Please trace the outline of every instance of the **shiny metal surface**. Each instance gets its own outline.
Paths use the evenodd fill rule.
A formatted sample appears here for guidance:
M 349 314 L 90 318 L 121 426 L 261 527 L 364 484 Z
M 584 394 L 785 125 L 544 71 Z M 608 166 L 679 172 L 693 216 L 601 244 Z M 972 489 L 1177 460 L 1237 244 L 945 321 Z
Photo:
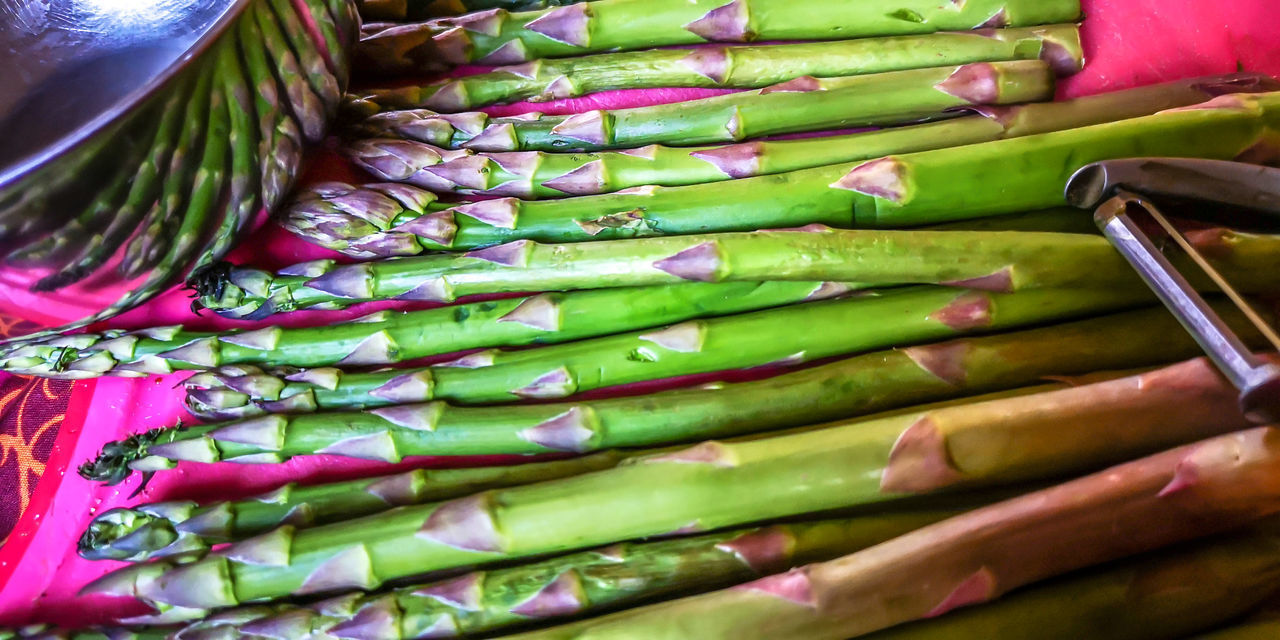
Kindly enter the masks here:
M 352 0 L 0 0 L 0 134 L 7 143 L 0 146 L 0 287 L 11 302 L 21 294 L 26 305 L 88 306 L 77 326 L 130 309 L 220 258 L 287 194 L 301 166 L 303 149 L 325 137 L 349 76 L 348 52 L 357 37 L 360 22 Z
M 178 72 L 183 62 L 193 58 L 222 32 L 249 0 L 0 0 L 0 138 L 7 142 L 0 146 L 0 191 L 18 182 L 36 167 L 92 136 L 155 93 Z

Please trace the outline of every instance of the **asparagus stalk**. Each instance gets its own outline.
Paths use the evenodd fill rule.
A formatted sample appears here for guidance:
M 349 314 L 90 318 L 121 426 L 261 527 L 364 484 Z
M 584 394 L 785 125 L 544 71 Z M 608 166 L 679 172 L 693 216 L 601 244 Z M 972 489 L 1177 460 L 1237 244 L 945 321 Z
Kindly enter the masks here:
M 1237 527 L 1280 510 L 1280 433 L 1271 428 L 1259 428 L 1207 440 L 1111 468 L 1077 480 L 964 514 L 833 561 L 812 565 L 725 590 L 514 637 L 526 639 L 615 638 L 795 638 L 840 640 L 991 600 L 1010 590 L 1081 568 Z
M 342 100 L 343 88 L 339 83 L 336 69 L 332 68 L 328 58 L 321 52 L 298 14 L 294 3 L 290 0 L 265 0 L 263 9 L 269 17 L 274 16 L 273 23 L 283 45 L 291 51 L 298 63 L 299 72 L 304 76 L 312 94 L 318 99 L 323 108 L 324 126 L 333 119 Z
M 317 95 L 307 74 L 288 42 L 272 10 L 266 3 L 260 2 L 250 8 L 259 34 L 258 38 L 272 61 L 268 68 L 273 71 L 280 87 L 284 89 L 291 110 L 307 142 L 317 142 L 323 138 L 327 127 L 326 114 L 333 108 L 329 104 L 329 100 L 341 101 L 328 94 Z
M 527 431 L 563 415 L 593 415 L 613 430 L 626 426 L 638 433 L 660 431 L 725 436 L 805 425 L 909 405 L 1025 385 L 1043 377 L 1079 374 L 1102 369 L 1128 369 L 1196 355 L 1200 349 L 1165 311 L 1154 309 L 1002 335 L 963 339 L 926 346 L 877 352 L 757 381 L 674 390 L 650 396 L 626 397 L 555 404 L 511 406 L 504 424 L 514 431 Z M 114 484 L 126 479 L 154 441 L 182 437 L 178 430 L 168 429 L 141 434 L 105 447 L 99 457 L 79 468 L 85 478 Z M 296 382 L 281 393 L 295 399 L 295 410 L 307 405 L 331 406 L 345 401 L 341 384 L 360 386 L 363 374 L 344 374 L 334 392 L 313 382 Z M 367 395 L 374 406 L 384 406 L 391 401 Z M 165 466 L 152 459 L 138 467 Z
M 314 370 L 309 373 L 272 374 L 252 367 L 230 367 L 208 374 L 187 379 L 188 410 L 209 420 L 252 416 L 267 412 L 296 412 L 356 408 L 374 408 L 391 404 L 425 402 L 433 396 L 435 389 L 420 385 L 414 394 L 406 393 L 404 385 L 392 400 L 376 392 L 398 378 L 400 383 L 412 380 L 414 371 L 359 373 L 340 373 L 335 370 Z M 778 377 L 774 383 L 762 382 L 760 390 L 750 385 L 732 385 L 726 394 L 692 392 L 688 398 L 678 393 L 671 403 L 687 402 L 687 415 L 710 427 L 722 423 L 712 418 L 721 415 L 745 428 L 776 426 L 775 418 L 785 421 L 803 420 L 805 414 L 795 407 L 781 402 L 760 404 L 752 394 L 759 392 L 800 398 L 803 393 L 830 396 L 824 389 L 847 375 L 859 375 L 863 368 L 881 361 L 869 356 L 815 369 L 817 378 L 810 379 L 801 372 Z M 1163 324 L 1182 350 L 1167 356 L 1173 358 L 1197 353 L 1193 345 L 1179 332 L 1179 328 L 1157 314 L 1146 316 L 1147 321 Z M 1143 358 L 1160 352 L 1159 345 L 1137 341 L 1132 352 L 1118 360 L 1113 368 L 1135 367 L 1126 358 Z M 568 410 L 573 404 L 547 414 L 538 416 L 528 423 L 512 422 L 514 416 L 508 416 L 506 423 L 516 430 L 533 427 Z M 663 414 L 655 414 L 652 428 L 685 428 L 686 421 Z M 271 396 L 249 397 L 237 390 L 249 385 L 272 390 Z M 924 400 L 937 390 L 912 377 Z M 626 400 L 619 400 L 619 416 L 638 411 Z M 907 373 L 916 372 L 909 360 L 891 359 Z M 875 381 L 894 389 L 900 381 L 893 375 Z M 703 401 L 710 402 L 702 414 L 696 409 Z M 1033 333 L 1024 338 L 1016 335 L 1015 340 L 1036 339 Z M 593 413 L 609 412 L 592 404 Z M 987 366 L 988 361 L 980 360 L 975 367 Z M 952 369 L 959 365 L 944 359 Z M 878 384 L 868 389 L 887 388 Z M 1132 334 L 1124 338 L 1133 341 Z M 1159 362 L 1147 359 L 1143 363 Z
M 446 216 L 432 215 L 457 205 L 437 202 L 435 194 L 408 185 L 376 183 L 356 187 L 342 183 L 326 182 L 304 189 L 285 213 L 281 224 L 303 239 L 360 260 L 421 254 L 436 242 L 422 239 L 475 221 L 467 216 Z M 1083 228 L 1079 221 L 1088 222 L 1089 233 L 1097 233 L 1087 215 L 1074 208 L 1057 209 L 950 223 L 943 228 L 961 230 L 1078 231 Z
M 671 187 L 645 186 L 605 195 L 591 195 L 546 202 L 529 202 L 508 198 L 459 207 L 441 219 L 467 220 L 456 231 L 419 239 L 435 248 L 468 248 L 520 238 L 565 241 L 798 226 L 816 223 L 842 228 L 910 226 L 1064 205 L 1063 186 L 1074 170 L 1090 162 L 1130 156 L 1166 156 L 1264 160 L 1274 136 L 1280 92 L 1249 95 L 1229 94 L 1203 104 L 1121 121 L 981 143 L 715 183 Z M 1002 189 L 980 188 L 995 175 L 1001 176 Z
M 1237 535 L 1220 537 L 1092 570 L 1082 575 L 1068 576 L 1007 595 L 994 602 L 932 619 L 900 626 L 866 636 L 867 640 L 993 640 L 1080 640 L 1153 640 L 1182 637 L 1240 616 L 1258 605 L 1280 580 L 1280 541 L 1271 522 L 1258 529 Z
M 139 562 L 160 557 L 209 550 L 213 545 L 242 540 L 286 524 L 301 527 L 318 525 L 385 511 L 394 506 L 425 503 L 451 499 L 486 490 L 556 479 L 611 468 L 632 455 L 618 451 L 606 451 L 566 460 L 528 463 L 514 466 L 449 469 L 417 469 L 399 474 L 309 486 L 290 483 L 268 493 L 242 500 L 198 505 L 189 501 L 162 502 L 109 510 L 94 518 L 79 541 L 78 550 L 81 556 L 91 560 L 124 560 Z
M 304 328 L 271 327 L 251 332 L 210 333 L 185 331 L 180 326 L 152 328 L 138 331 L 48 337 L 9 343 L 0 352 L 0 368 L 29 375 L 75 378 L 115 375 L 131 376 L 243 364 L 271 366 L 322 367 L 344 364 L 354 354 L 367 354 L 369 345 L 392 344 L 396 362 L 476 348 L 556 343 L 664 325 L 701 318 L 751 311 L 838 295 L 849 289 L 837 283 L 797 282 L 736 283 L 695 283 L 652 287 L 592 290 L 482 302 L 414 312 L 381 312 L 341 325 Z
M 873 285 L 913 283 L 955 285 L 999 291 L 1017 291 L 1041 288 L 1145 288 L 1129 266 L 1103 238 L 1073 234 L 1030 232 L 835 230 L 815 225 L 797 229 L 542 245 L 525 239 L 460 255 L 434 255 L 340 266 L 328 260 L 298 264 L 274 274 L 251 268 L 228 267 L 198 284 L 198 304 L 231 318 L 262 318 L 274 313 L 309 308 L 342 308 L 360 302 L 391 299 L 443 302 L 478 294 L 650 285 L 697 281 L 712 282 L 788 280 L 851 282 Z M 1196 243 L 1213 248 L 1221 269 L 1242 287 L 1255 289 L 1280 267 L 1280 236 L 1261 236 L 1210 229 L 1193 236 Z
M 135 596 L 156 605 L 207 609 L 285 596 L 377 587 L 387 581 L 434 571 L 583 548 L 641 537 L 709 530 L 980 483 L 1009 482 L 1083 470 L 1144 451 L 1245 424 L 1229 386 L 1201 360 L 1173 370 L 1124 380 L 1122 390 L 1113 382 L 878 420 L 845 423 L 814 431 L 738 443 L 707 442 L 690 449 L 639 459 L 613 469 L 539 484 L 496 490 L 433 505 L 411 506 L 339 524 L 297 530 L 287 525 L 190 564 L 148 563 L 103 576 L 81 592 Z M 1147 529 L 1118 540 L 1153 542 L 1204 518 L 1211 528 L 1237 525 L 1280 508 L 1280 487 L 1269 479 L 1279 471 L 1280 453 L 1272 451 L 1277 434 L 1265 428 L 1176 451 L 1112 472 L 1135 477 L 1133 482 L 1105 484 L 1139 500 L 1133 507 Z M 1204 490 L 1177 491 L 1178 498 L 1152 501 L 1148 493 L 1170 482 L 1177 464 L 1196 471 Z M 1157 421 L 1147 401 L 1159 395 L 1167 404 L 1187 395 L 1203 393 L 1202 401 Z M 1122 442 L 1107 441 L 1123 432 Z
M 466 148 L 486 151 L 585 150 L 628 148 L 661 143 L 685 145 L 735 141 L 777 134 L 948 118 L 956 108 L 975 105 L 1010 104 L 1051 99 L 1055 82 L 1050 65 L 1037 59 L 1006 62 L 979 63 L 833 78 L 801 77 L 762 89 L 678 103 L 613 110 L 600 110 L 568 116 L 529 115 L 494 119 L 481 112 L 442 115 L 428 110 L 389 111 L 368 117 L 357 129 L 365 135 L 413 138 L 445 148 Z
M 245 18 L 238 23 L 240 51 L 255 102 L 262 144 L 259 151 L 262 160 L 261 179 L 261 200 L 268 208 L 277 205 L 291 186 L 295 175 L 301 165 L 301 155 L 304 142 L 298 123 L 281 93 L 282 86 L 275 77 L 270 60 L 255 19 Z
M 874 296 L 810 303 L 705 320 L 524 351 L 473 353 L 446 364 L 410 370 L 386 370 L 363 375 L 311 370 L 291 377 L 299 381 L 318 377 L 329 389 L 323 404 L 366 407 L 387 403 L 445 401 L 469 404 L 561 398 L 599 388 L 727 370 L 779 364 L 796 365 L 850 353 L 1066 319 L 1140 305 L 1148 296 L 1126 292 L 1048 291 L 1010 294 L 966 293 L 944 288 L 920 288 Z M 187 380 L 190 410 L 207 419 L 225 419 L 271 411 L 314 411 L 321 402 L 272 375 L 233 375 L 215 372 Z M 435 417 L 433 433 L 448 434 L 448 444 L 420 439 L 421 454 L 540 453 L 548 449 L 511 429 L 513 415 L 505 408 L 461 410 L 461 414 L 432 405 L 414 411 L 443 414 Z M 307 434 L 339 420 L 350 433 L 381 433 L 397 423 L 374 415 L 316 416 L 283 421 L 278 428 Z M 377 365 L 388 356 L 380 344 L 367 344 L 358 361 Z M 630 445 L 624 440 L 614 443 L 610 432 L 596 437 L 582 431 L 591 448 Z M 796 332 L 796 326 L 840 326 L 840 332 Z M 272 449 L 286 457 L 309 451 Z M 660 428 L 648 431 L 659 438 L 670 435 Z M 586 443 L 566 448 L 585 452 Z M 329 447 L 314 441 L 302 447 Z
M 416 235 L 391 230 L 391 228 L 458 205 L 439 202 L 435 194 L 403 184 L 381 183 L 364 184 L 358 187 L 336 182 L 323 182 L 304 189 L 289 207 L 281 224 L 299 237 L 361 260 L 366 260 L 393 255 L 415 255 L 423 251 Z
M 1271 77 L 1254 74 L 1236 74 L 1177 81 L 1067 101 L 984 108 L 978 114 L 931 123 L 847 135 L 693 148 L 651 146 L 636 150 L 570 154 L 539 152 L 484 153 L 467 150 L 444 150 L 425 143 L 395 139 L 359 139 L 348 144 L 346 151 L 358 165 L 383 179 L 410 183 L 435 191 L 537 198 L 610 192 L 645 185 L 675 186 L 708 183 L 871 159 L 895 153 L 909 153 L 1068 129 L 1153 114 L 1162 110 L 1198 103 L 1229 91 L 1272 90 L 1280 87 Z M 472 218 L 454 216 L 455 225 L 484 224 Z
M 416 29 L 431 35 L 443 58 L 451 63 L 511 64 L 541 58 L 567 57 L 596 52 L 630 50 L 657 46 L 717 42 L 747 42 L 757 40 L 824 40 L 929 33 L 940 31 L 1075 22 L 1080 16 L 1079 0 L 971 0 L 961 5 L 945 5 L 923 0 L 872 0 L 867 2 L 834 4 L 820 0 L 795 0 L 785 3 L 768 0 L 604 0 L 514 14 L 498 9 L 420 23 Z
M 681 539 L 619 544 L 524 565 L 469 573 L 448 580 L 399 588 L 384 594 L 353 594 L 339 607 L 280 607 L 280 613 L 240 625 L 240 632 L 255 637 L 278 638 L 331 637 L 377 639 L 466 636 L 579 615 L 596 613 L 656 599 L 723 588 L 775 571 L 856 551 L 937 521 L 955 512 L 924 511 L 887 514 L 853 519 L 777 525 L 729 531 Z
M 429 85 L 365 90 L 349 99 L 347 107 L 366 116 L 384 110 L 424 108 L 442 112 L 464 111 L 493 104 L 520 100 L 547 101 L 614 89 L 680 87 L 735 88 L 746 89 L 761 88 L 803 76 L 822 77 L 852 76 L 948 65 L 1030 59 L 1044 59 L 1060 76 L 1078 72 L 1083 60 L 1078 29 L 1074 24 L 1040 27 L 772 45 L 683 50 L 660 49 L 541 61 L 497 69 L 488 73 L 439 81 Z

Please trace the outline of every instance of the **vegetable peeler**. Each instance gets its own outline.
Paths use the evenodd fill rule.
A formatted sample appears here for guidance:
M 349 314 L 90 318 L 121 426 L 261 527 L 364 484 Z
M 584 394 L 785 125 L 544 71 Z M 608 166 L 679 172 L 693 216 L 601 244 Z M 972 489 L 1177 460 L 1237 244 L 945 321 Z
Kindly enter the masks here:
M 1241 407 L 1258 423 L 1280 422 L 1280 361 L 1254 353 L 1211 307 L 1162 252 L 1159 245 L 1172 243 L 1185 253 L 1242 313 L 1275 350 L 1280 350 L 1280 335 L 1163 213 L 1154 201 L 1188 219 L 1275 231 L 1280 228 L 1280 169 L 1229 161 L 1176 158 L 1133 158 L 1092 163 L 1078 170 L 1067 183 L 1066 199 L 1072 206 L 1094 210 L 1095 223 L 1240 392 Z

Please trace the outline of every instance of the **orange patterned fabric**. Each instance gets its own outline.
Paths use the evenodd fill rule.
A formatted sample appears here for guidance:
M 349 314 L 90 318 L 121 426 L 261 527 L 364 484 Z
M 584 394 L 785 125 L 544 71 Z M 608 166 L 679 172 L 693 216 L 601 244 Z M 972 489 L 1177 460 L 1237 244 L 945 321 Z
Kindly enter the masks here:
M 72 382 L 31 378 L 0 374 L 0 545 L 6 539 L 27 507 L 49 458 L 70 397 Z M 0 313 L 0 337 L 23 334 L 38 328 Z

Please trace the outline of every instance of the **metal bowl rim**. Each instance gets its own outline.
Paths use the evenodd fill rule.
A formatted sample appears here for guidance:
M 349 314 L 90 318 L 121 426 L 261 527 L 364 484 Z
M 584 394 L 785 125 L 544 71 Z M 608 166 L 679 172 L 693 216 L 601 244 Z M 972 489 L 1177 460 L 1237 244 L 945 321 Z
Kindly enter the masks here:
M 202 55 L 225 34 L 253 0 L 233 0 L 233 3 L 211 28 L 199 38 L 172 64 L 145 84 L 119 100 L 115 104 L 93 119 L 63 136 L 53 143 L 19 160 L 0 173 L 0 193 L 20 185 L 27 179 L 43 168 L 74 152 L 99 134 L 118 124 L 163 90 L 194 60 Z

